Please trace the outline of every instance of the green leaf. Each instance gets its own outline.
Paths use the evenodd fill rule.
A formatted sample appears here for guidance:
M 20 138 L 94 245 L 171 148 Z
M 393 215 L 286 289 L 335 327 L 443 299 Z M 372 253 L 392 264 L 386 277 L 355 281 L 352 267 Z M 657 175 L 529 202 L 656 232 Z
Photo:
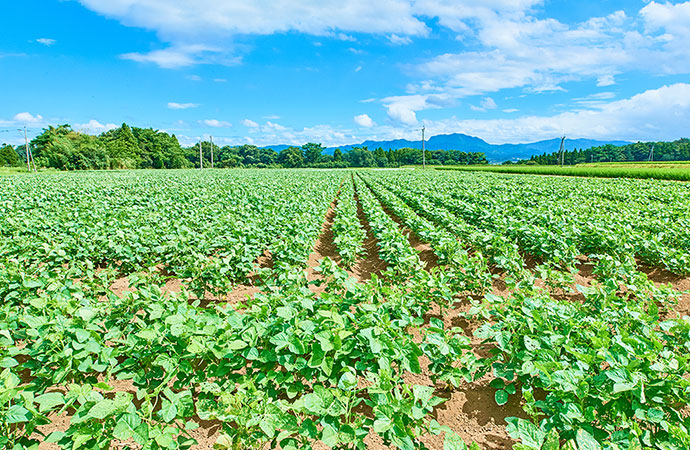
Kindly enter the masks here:
M 539 450 L 543 445 L 545 437 L 545 433 L 539 428 L 532 423 L 526 420 L 513 417 L 505 419 L 509 423 L 506 429 L 513 439 L 518 439 L 526 446 Z
M 83 307 L 79 309 L 78 314 L 84 321 L 89 322 L 97 315 L 97 313 L 93 308 L 89 307 Z
M 383 418 L 378 418 L 374 421 L 373 428 L 376 433 L 381 434 L 387 431 L 393 427 L 393 424 L 391 420 L 387 417 L 381 417 Z
M 443 446 L 443 450 L 468 450 L 466 445 L 464 441 L 460 437 L 460 436 L 455 433 L 451 431 L 446 433 L 445 436 Z
M 267 415 L 259 422 L 259 426 L 264 433 L 271 439 L 275 435 L 276 427 L 276 421 L 274 415 Z
M 97 419 L 101 420 L 113 414 L 117 409 L 117 408 L 113 400 L 105 399 L 100 401 L 90 408 L 88 412 L 88 416 Z
M 234 340 L 228 344 L 228 348 L 231 350 L 240 350 L 246 347 L 247 347 L 247 343 L 241 340 Z
M 310 393 L 303 396 L 303 402 L 304 406 L 307 410 L 309 412 L 316 415 L 320 415 L 324 413 L 324 405 L 323 401 L 321 397 L 314 393 Z
M 358 381 L 356 377 L 353 373 L 349 372 L 345 372 L 340 378 L 338 384 L 338 388 L 349 391 L 354 389 L 358 385 Z
M 322 442 L 329 447 L 335 447 L 338 443 L 338 437 L 337 432 L 332 426 L 327 424 L 323 429 L 321 439 Z
M 124 414 L 118 421 L 113 431 L 113 436 L 120 440 L 126 440 L 134 437 L 136 433 L 136 429 L 142 422 L 140 418 L 135 414 Z
M 8 368 L 15 367 L 19 364 L 17 360 L 11 357 L 5 357 L 1 359 L 0 360 L 0 368 Z
M 495 399 L 496 403 L 500 406 L 504 405 L 508 402 L 509 398 L 509 397 L 508 393 L 504 390 L 499 390 L 495 392 Z
M 579 429 L 576 434 L 576 441 L 578 446 L 578 450 L 601 450 L 601 446 L 594 438 L 590 433 L 583 429 Z
M 41 395 L 35 398 L 35 402 L 39 404 L 39 411 L 42 413 L 50 410 L 56 406 L 64 404 L 64 397 L 62 393 L 56 392 L 52 392 Z
M 170 422 L 175 419 L 178 413 L 178 409 L 174 402 L 164 399 L 162 403 L 162 406 L 159 412 L 160 417 L 166 422 Z
M 551 429 L 547 435 L 546 440 L 541 450 L 560 450 L 559 435 L 556 429 Z
M 20 405 L 13 405 L 6 411 L 4 422 L 7 424 L 12 424 L 28 422 L 32 417 L 32 415 L 27 409 Z

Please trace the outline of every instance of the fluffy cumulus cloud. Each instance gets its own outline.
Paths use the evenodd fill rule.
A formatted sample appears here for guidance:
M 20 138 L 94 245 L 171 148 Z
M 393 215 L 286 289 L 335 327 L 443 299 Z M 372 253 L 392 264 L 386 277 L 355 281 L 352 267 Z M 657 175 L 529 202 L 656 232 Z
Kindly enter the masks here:
M 34 115 L 28 112 L 21 112 L 13 116 L 13 121 L 19 124 L 37 124 L 43 122 L 43 116 L 39 115 L 40 114 Z
M 447 95 L 443 94 L 439 95 L 436 94 L 412 95 L 392 96 L 381 99 L 381 101 L 387 110 L 388 117 L 395 123 L 407 125 L 416 125 L 418 122 L 416 112 L 428 109 L 435 109 L 449 106 L 454 102 Z
M 78 0 L 85 6 L 106 16 L 115 18 L 128 25 L 157 30 L 164 38 L 196 38 L 208 35 L 257 34 L 272 34 L 278 32 L 295 31 L 319 35 L 333 34 L 336 39 L 349 38 L 346 32 L 389 33 L 420 35 L 427 33 L 426 23 L 414 16 L 414 2 L 403 0 L 383 0 L 375 2 L 364 0 L 257 0 L 249 2 L 218 0 Z
M 484 111 L 492 110 L 497 108 L 497 104 L 495 102 L 491 97 L 486 97 L 481 100 L 481 101 L 479 106 L 472 105 L 471 108 L 472 110 L 486 112 Z
M 250 119 L 243 119 L 241 123 L 246 127 L 252 129 L 254 129 L 259 128 L 259 124 L 256 122 Z
M 690 1 L 671 3 L 652 1 L 641 4 L 639 11 L 632 8 L 577 22 L 565 22 L 547 15 L 548 3 L 541 0 L 393 0 L 258 0 L 251 2 L 211 0 L 77 0 L 84 6 L 121 23 L 154 31 L 161 41 L 160 48 L 149 50 L 133 49 L 122 58 L 167 68 L 189 67 L 199 64 L 235 64 L 241 62 L 235 42 L 243 36 L 295 32 L 318 36 L 320 41 L 331 39 L 354 42 L 352 49 L 359 53 L 368 41 L 359 34 L 376 35 L 384 44 L 407 45 L 422 37 L 436 37 L 438 28 L 458 39 L 456 46 L 444 45 L 445 53 L 414 58 L 414 65 L 401 66 L 408 80 L 403 91 L 387 91 L 386 97 L 364 100 L 382 106 L 388 114 L 386 124 L 377 124 L 365 113 L 354 117 L 356 131 L 319 125 L 300 129 L 281 126 L 273 118 L 261 124 L 247 119 L 241 123 L 252 131 L 252 139 L 270 143 L 296 143 L 312 140 L 341 144 L 340 139 L 414 137 L 417 128 L 424 124 L 431 132 L 466 132 L 498 142 L 535 139 L 562 134 L 607 138 L 674 138 L 688 133 L 688 84 L 675 84 L 659 87 L 664 81 L 655 82 L 652 89 L 638 88 L 639 95 L 617 101 L 603 88 L 627 81 L 629 72 L 643 73 L 650 78 L 672 74 L 690 74 Z M 523 109 L 516 99 L 499 111 L 503 90 L 516 89 L 527 95 L 566 90 L 573 81 L 590 85 L 591 91 L 568 101 L 573 110 L 557 115 L 516 117 L 517 107 Z M 492 117 L 511 113 L 503 119 L 452 119 L 430 122 L 420 112 L 453 107 L 461 102 Z M 168 108 L 183 109 L 199 106 L 191 103 L 169 103 Z
M 202 123 L 207 126 L 217 128 L 228 128 L 232 126 L 233 125 L 229 122 L 225 121 L 216 119 L 206 119 L 202 121 Z
M 85 123 L 76 123 L 73 125 L 73 129 L 84 133 L 92 134 L 96 135 L 112 129 L 119 128 L 116 124 L 111 123 L 103 124 L 98 121 L 92 118 L 89 122 Z
M 383 0 L 375 2 L 364 0 L 259 0 L 248 2 L 213 0 L 79 0 L 84 6 L 105 16 L 116 19 L 126 25 L 139 27 L 156 31 L 163 41 L 169 43 L 169 47 L 145 53 L 133 52 L 122 55 L 125 59 L 156 64 L 166 68 L 174 68 L 209 62 L 225 64 L 234 64 L 240 61 L 228 44 L 234 35 L 265 35 L 293 31 L 342 40 L 356 40 L 349 33 L 354 32 L 387 34 L 403 36 L 425 36 L 429 30 L 424 21 L 415 16 L 414 2 L 407 0 Z
M 427 136 L 448 133 L 463 133 L 479 137 L 495 144 L 525 142 L 553 138 L 564 134 L 571 138 L 619 139 L 628 140 L 670 140 L 685 135 L 690 127 L 690 84 L 678 83 L 645 91 L 625 99 L 611 100 L 608 93 L 595 97 L 602 100 L 577 110 L 553 115 L 530 115 L 498 119 L 467 119 L 425 120 L 413 127 L 397 123 L 375 124 L 371 127 L 357 127 L 353 129 L 323 125 L 300 128 L 293 128 L 270 121 L 260 124 L 251 137 L 216 138 L 218 142 L 233 145 L 251 143 L 262 146 L 279 144 L 302 145 L 307 142 L 320 142 L 329 147 L 362 142 L 367 139 L 376 140 L 404 139 L 416 140 L 420 138 L 419 126 L 426 126 Z M 194 143 L 193 139 L 186 141 L 183 135 L 179 135 L 181 141 L 186 144 Z M 505 112 L 518 112 L 512 108 Z
M 690 128 L 690 84 L 680 83 L 648 90 L 628 98 L 599 104 L 595 107 L 572 111 L 550 116 L 526 116 L 510 119 L 479 120 L 475 119 L 463 120 L 453 119 L 427 123 L 430 133 L 461 132 L 482 137 L 493 143 L 520 142 L 551 138 L 564 134 L 573 138 L 581 137 L 607 139 L 644 140 L 655 140 L 676 139 L 680 136 L 684 136 Z
M 530 0 L 511 2 L 498 0 L 485 2 L 478 6 L 457 6 L 454 1 L 428 1 L 429 14 L 440 18 L 440 23 L 458 32 L 458 38 L 473 50 L 440 54 L 407 69 L 421 80 L 407 87 L 409 102 L 417 103 L 419 98 L 432 94 L 450 99 L 484 95 L 518 87 L 530 94 L 566 90 L 561 86 L 567 82 L 590 80 L 598 87 L 614 86 L 616 75 L 632 71 L 640 71 L 655 75 L 690 73 L 690 65 L 686 64 L 690 56 L 690 2 L 672 4 L 651 2 L 634 15 L 628 16 L 624 11 L 617 11 L 602 17 L 594 17 L 579 23 L 567 24 L 553 18 L 537 18 L 531 9 L 540 2 Z M 410 110 L 415 113 L 436 106 L 428 103 L 425 107 L 404 109 L 408 123 L 413 122 Z M 471 108 L 480 111 L 490 109 L 483 105 Z M 398 96 L 396 104 L 405 103 L 404 96 Z
M 375 126 L 375 122 L 371 119 L 371 117 L 366 114 L 362 114 L 354 117 L 354 121 L 358 126 L 368 128 Z
M 200 105 L 196 103 L 187 103 L 169 102 L 166 106 L 170 109 L 177 110 L 181 110 L 200 107 Z

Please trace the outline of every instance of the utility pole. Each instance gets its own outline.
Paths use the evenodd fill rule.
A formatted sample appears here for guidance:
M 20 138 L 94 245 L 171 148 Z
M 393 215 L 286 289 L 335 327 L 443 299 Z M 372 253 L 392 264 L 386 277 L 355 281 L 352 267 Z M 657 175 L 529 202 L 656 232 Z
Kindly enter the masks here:
M 655 145 L 653 144 L 650 151 L 648 160 L 651 162 L 655 161 L 654 160 L 654 151 Z
M 35 161 L 33 157 L 33 154 L 29 146 L 26 126 L 24 126 L 24 130 L 25 144 L 27 151 L 30 157 L 31 162 L 33 166 L 33 170 L 36 174 L 37 172 Z
M 203 169 L 203 161 L 202 146 L 201 139 L 199 143 L 200 161 L 200 169 Z
M 559 152 L 560 156 L 560 165 L 563 166 L 564 164 L 564 142 L 566 138 L 566 136 L 562 136 L 560 146 Z
M 422 134 L 422 147 L 423 165 L 423 169 L 427 168 L 426 167 L 425 160 L 425 126 L 423 126 L 422 130 L 421 128 Z
M 214 147 L 213 140 L 213 136 L 210 136 L 211 148 L 211 169 L 215 168 L 214 167 L 214 152 L 213 154 Z
M 27 130 L 25 125 L 23 128 L 24 129 L 20 129 L 16 130 L 21 134 L 23 132 L 25 140 L 26 159 L 27 165 L 27 172 L 31 172 L 31 163 L 33 159 L 33 157 L 30 151 L 28 143 Z M 34 172 L 36 172 L 35 161 L 34 163 Z

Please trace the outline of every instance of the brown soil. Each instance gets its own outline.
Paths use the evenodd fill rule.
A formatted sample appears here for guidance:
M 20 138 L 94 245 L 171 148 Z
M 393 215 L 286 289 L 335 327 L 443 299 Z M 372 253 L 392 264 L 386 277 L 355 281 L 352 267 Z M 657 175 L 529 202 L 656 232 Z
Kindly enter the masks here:
M 337 196 L 330 206 L 327 212 L 322 225 L 321 232 L 315 243 L 314 248 L 308 259 L 306 270 L 307 274 L 307 278 L 309 282 L 316 281 L 321 281 L 325 278 L 315 270 L 320 264 L 323 259 L 327 257 L 339 264 L 341 260 L 334 242 L 334 237 L 332 229 L 333 223 L 335 216 L 335 210 L 337 203 Z M 317 294 L 325 291 L 326 285 L 322 284 L 318 286 L 314 284 L 310 284 L 310 289 Z
M 690 316 L 690 277 L 688 276 L 678 275 L 661 268 L 656 268 L 643 265 L 639 265 L 639 270 L 647 274 L 649 279 L 659 286 L 671 284 L 675 290 L 681 293 L 678 303 L 674 309 L 676 312 L 682 316 L 686 315 Z
M 354 196 L 357 206 L 357 214 L 361 227 L 365 230 L 366 236 L 363 245 L 365 252 L 363 256 L 356 263 L 352 271 L 360 281 L 365 281 L 371 279 L 372 274 L 380 275 L 387 267 L 386 262 L 381 259 L 378 250 L 378 241 L 375 237 L 367 220 L 357 192 L 355 187 L 355 192 Z

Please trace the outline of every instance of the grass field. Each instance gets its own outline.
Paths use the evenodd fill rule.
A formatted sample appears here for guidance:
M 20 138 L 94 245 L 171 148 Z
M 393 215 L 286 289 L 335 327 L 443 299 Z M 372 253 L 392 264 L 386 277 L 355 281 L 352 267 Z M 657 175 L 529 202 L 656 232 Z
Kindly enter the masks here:
M 553 175 L 587 177 L 616 178 L 652 179 L 665 180 L 690 181 L 690 162 L 673 162 L 671 163 L 604 163 L 582 164 L 574 166 L 551 166 L 507 165 L 460 166 L 446 167 L 434 167 L 438 170 L 481 171 L 485 172 L 529 174 L 538 175 Z
M 690 190 L 686 184 L 654 180 L 543 177 L 455 171 L 244 170 L 240 169 L 55 173 L 0 178 L 0 448 L 9 449 L 270 449 L 413 449 L 555 450 L 688 449 L 690 394 Z

